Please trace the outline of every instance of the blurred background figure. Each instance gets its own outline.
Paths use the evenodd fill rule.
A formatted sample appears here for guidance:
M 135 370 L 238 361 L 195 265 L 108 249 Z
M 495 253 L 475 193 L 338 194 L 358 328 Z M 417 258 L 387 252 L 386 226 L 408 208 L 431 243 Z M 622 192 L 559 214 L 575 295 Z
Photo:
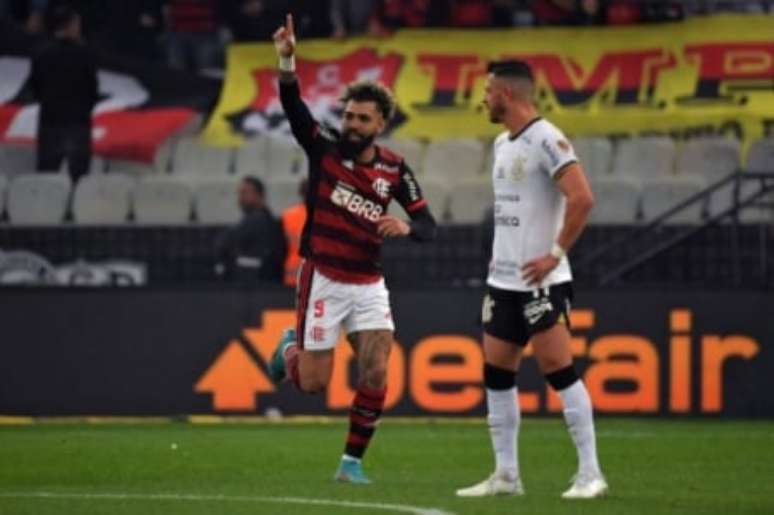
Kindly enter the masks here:
M 234 42 L 262 42 L 270 39 L 277 26 L 281 24 L 285 15 L 291 8 L 291 0 L 225 0 L 226 10 L 226 20 Z
M 249 176 L 243 179 L 238 188 L 238 202 L 244 218 L 236 225 L 228 230 L 216 241 L 217 273 L 228 279 L 248 286 L 258 282 L 281 282 L 283 277 L 283 265 L 286 254 L 286 244 L 281 225 L 267 207 L 263 182 L 256 177 Z
M 165 37 L 165 47 L 168 65 L 173 68 L 184 70 L 199 71 L 220 67 L 223 63 L 223 47 L 221 39 L 220 25 L 223 20 L 223 3 L 215 0 L 166 0 L 165 10 L 167 30 Z
M 287 253 L 284 264 L 284 284 L 288 286 L 295 287 L 297 283 L 298 272 L 302 259 L 300 255 L 300 249 L 302 233 L 307 216 L 307 211 L 305 202 L 308 184 L 307 179 L 303 179 L 299 185 L 299 192 L 300 202 L 285 209 L 282 214 L 281 222 L 287 245 Z
M 365 34 L 369 29 L 375 9 L 379 3 L 378 0 L 331 0 L 331 19 L 333 27 L 333 37 L 340 38 Z
M 635 0 L 535 0 L 532 4 L 533 17 L 535 25 L 626 25 L 649 22 L 677 21 L 683 19 L 685 8 L 681 2 L 666 0 L 656 0 L 648 2 L 639 2 Z
M 33 59 L 30 80 L 33 93 L 40 105 L 37 140 L 37 167 L 39 171 L 58 171 L 66 159 L 71 178 L 75 181 L 89 171 L 92 152 L 91 130 L 92 126 L 91 116 L 98 99 L 97 70 L 93 56 L 82 41 L 81 22 L 80 15 L 69 5 L 60 3 L 49 8 L 46 14 L 46 25 L 53 38 L 44 45 Z
M 379 0 L 374 12 L 369 28 L 369 34 L 377 36 L 386 36 L 399 29 L 407 28 L 437 27 L 442 26 L 448 12 L 447 3 L 442 0 Z
M 39 34 L 45 32 L 45 24 L 44 17 L 46 9 L 48 5 L 48 0 L 30 0 L 28 3 L 28 10 L 29 8 L 26 24 L 27 31 L 33 34 Z
M 165 29 L 163 9 L 164 0 L 131 0 L 133 1 L 113 2 L 105 13 L 104 26 L 99 29 L 99 39 L 101 47 L 108 49 L 116 54 L 150 62 L 156 62 L 161 60 L 160 39 Z
M 300 37 L 308 39 L 313 38 L 327 38 L 331 36 L 332 32 L 331 7 L 331 0 L 318 0 L 312 1 L 296 0 L 294 9 L 293 10 L 297 25 L 296 29 Z

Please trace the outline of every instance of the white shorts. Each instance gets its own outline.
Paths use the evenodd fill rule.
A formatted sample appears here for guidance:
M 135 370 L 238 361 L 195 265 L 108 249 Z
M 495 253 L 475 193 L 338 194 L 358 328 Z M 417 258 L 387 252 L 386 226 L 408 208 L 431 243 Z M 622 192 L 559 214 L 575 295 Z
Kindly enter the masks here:
M 367 330 L 384 330 L 395 331 L 389 300 L 389 294 L 383 279 L 373 283 L 355 284 L 339 282 L 326 277 L 313 268 L 312 264 L 307 261 L 300 266 L 297 306 L 297 334 L 299 347 L 306 350 L 328 350 L 334 348 L 338 340 L 342 325 L 347 334 Z

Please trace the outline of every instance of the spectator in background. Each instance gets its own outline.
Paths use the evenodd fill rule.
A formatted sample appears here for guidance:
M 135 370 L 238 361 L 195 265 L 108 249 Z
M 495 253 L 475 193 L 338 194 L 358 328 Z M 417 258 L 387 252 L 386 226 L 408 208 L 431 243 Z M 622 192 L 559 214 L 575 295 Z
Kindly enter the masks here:
M 161 57 L 159 40 L 164 28 L 163 0 L 134 0 L 113 3 L 107 12 L 104 26 L 98 31 L 101 46 L 117 54 L 151 62 L 159 61 Z
M 332 35 L 331 0 L 296 0 L 295 13 L 297 35 L 306 39 L 315 38 L 328 38 Z
M 532 5 L 533 14 L 536 25 L 574 25 L 578 12 L 577 0 L 535 0 Z
M 628 0 L 612 0 L 607 7 L 606 12 L 606 23 L 612 25 L 624 25 L 635 24 L 641 22 L 643 17 L 641 6 L 635 2 Z
M 307 216 L 307 211 L 305 202 L 308 185 L 307 179 L 303 179 L 299 185 L 299 194 L 301 202 L 287 208 L 282 215 L 282 225 L 287 245 L 287 253 L 284 265 L 284 284 L 296 288 L 299 268 L 302 260 L 300 254 L 300 249 L 302 233 Z
M 635 0 L 536 0 L 532 7 L 536 25 L 627 25 L 645 22 L 652 22 L 675 21 L 683 19 L 684 15 L 682 5 L 678 2 L 665 0 L 642 3 Z
M 262 41 L 270 39 L 276 27 L 282 23 L 287 12 L 291 11 L 291 0 L 226 0 L 226 6 L 225 15 L 233 40 L 237 42 Z
M 29 0 L 28 4 L 29 8 L 29 11 L 26 23 L 26 30 L 32 34 L 39 34 L 45 31 L 44 15 L 48 6 L 48 0 Z
M 678 1 L 662 1 L 649 3 L 641 6 L 642 16 L 646 22 L 656 22 L 679 21 L 685 19 L 685 9 L 682 3 Z
M 35 29 L 34 13 L 43 13 L 59 5 L 66 5 L 72 7 L 79 14 L 81 21 L 81 31 L 83 36 L 87 41 L 92 42 L 92 37 L 100 31 L 105 26 L 108 15 L 113 9 L 116 4 L 134 3 L 139 0 L 133 0 L 125 2 L 110 2 L 108 7 L 108 3 L 103 0 L 26 0 L 29 6 L 30 12 L 27 22 L 28 31 L 34 33 Z
M 447 4 L 448 12 L 446 25 L 457 28 L 487 28 L 493 26 L 494 16 L 494 4 L 492 0 L 448 0 Z
M 286 14 L 294 12 L 297 20 L 299 33 L 305 37 L 316 38 L 326 38 L 330 36 L 332 31 L 331 10 L 330 0 L 223 0 L 223 14 L 232 38 L 236 42 L 264 41 L 271 38 L 277 26 L 284 22 Z
M 448 7 L 446 2 L 442 0 L 379 0 L 370 24 L 369 31 L 371 35 L 380 36 L 388 35 L 398 29 L 405 28 L 442 27 L 448 15 Z
M 216 242 L 217 263 L 216 270 L 221 275 L 225 274 L 227 278 L 249 285 L 258 282 L 282 282 L 283 266 L 286 254 L 286 245 L 281 226 L 266 206 L 264 185 L 261 180 L 255 177 L 245 177 L 240 184 L 238 192 L 238 202 L 244 216 L 237 226 L 227 230 Z
M 47 0 L 0 0 L 0 20 L 9 20 L 23 24 L 28 33 L 37 34 L 44 32 L 44 13 L 47 6 Z
M 331 0 L 331 20 L 333 27 L 333 37 L 339 39 L 364 34 L 369 31 L 369 26 L 378 4 L 378 0 Z
M 40 105 L 37 139 L 37 166 L 39 171 L 58 171 L 66 158 L 69 170 L 74 181 L 89 171 L 92 151 L 92 111 L 98 100 L 97 68 L 93 56 L 82 41 L 80 16 L 71 6 L 59 4 L 47 9 L 46 18 L 47 29 L 55 36 L 33 58 L 30 79 L 32 91 Z
M 168 64 L 172 68 L 194 71 L 198 71 L 221 66 L 223 62 L 220 26 L 223 12 L 220 6 L 221 2 L 214 0 L 166 0 L 165 10 L 167 31 L 165 44 Z

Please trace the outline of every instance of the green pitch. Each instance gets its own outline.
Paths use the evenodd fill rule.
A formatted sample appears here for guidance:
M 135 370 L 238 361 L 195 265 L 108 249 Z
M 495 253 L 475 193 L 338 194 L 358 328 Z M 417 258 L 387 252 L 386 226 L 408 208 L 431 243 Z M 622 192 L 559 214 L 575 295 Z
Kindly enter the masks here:
M 490 472 L 492 459 L 484 423 L 405 423 L 388 419 L 383 422 L 366 459 L 366 469 L 375 484 L 363 487 L 334 483 L 331 479 L 340 455 L 345 429 L 344 421 L 322 424 L 230 424 L 212 425 L 176 424 L 100 425 L 45 424 L 0 428 L 0 515 L 179 514 L 279 514 L 288 515 L 413 513 L 419 515 L 462 514 L 569 514 L 622 515 L 751 514 L 770 515 L 774 513 L 774 422 L 620 420 L 600 419 L 597 425 L 601 460 L 612 490 L 608 498 L 590 501 L 563 501 L 559 497 L 575 469 L 574 452 L 561 420 L 525 419 L 520 438 L 521 468 L 527 496 L 519 498 L 455 499 L 454 489 L 481 480 Z

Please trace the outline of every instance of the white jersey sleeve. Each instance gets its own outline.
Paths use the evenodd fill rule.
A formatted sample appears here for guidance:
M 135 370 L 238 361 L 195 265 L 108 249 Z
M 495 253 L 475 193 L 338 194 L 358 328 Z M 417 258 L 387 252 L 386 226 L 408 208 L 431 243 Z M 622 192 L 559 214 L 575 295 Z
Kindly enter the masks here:
M 539 144 L 539 161 L 541 169 L 553 179 L 558 179 L 557 174 L 570 164 L 577 162 L 578 160 L 573 148 L 562 132 L 558 128 L 551 124 L 545 123 L 542 128 Z

